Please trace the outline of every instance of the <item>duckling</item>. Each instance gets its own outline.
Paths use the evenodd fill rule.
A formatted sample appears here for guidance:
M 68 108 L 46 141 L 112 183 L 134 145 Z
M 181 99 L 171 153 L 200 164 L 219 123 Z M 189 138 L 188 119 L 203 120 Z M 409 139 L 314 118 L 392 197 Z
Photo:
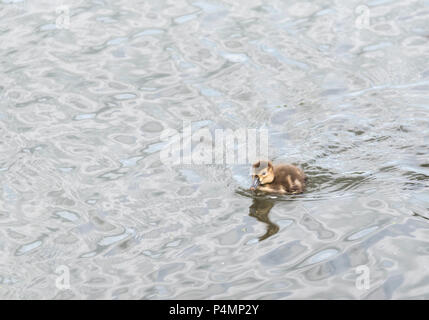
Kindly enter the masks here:
M 296 194 L 301 193 L 304 191 L 307 178 L 303 171 L 299 168 L 293 165 L 287 164 L 281 164 L 274 166 L 271 161 L 262 160 L 257 162 L 252 165 L 252 185 L 250 190 L 257 191 L 255 190 L 271 193 L 286 194 Z

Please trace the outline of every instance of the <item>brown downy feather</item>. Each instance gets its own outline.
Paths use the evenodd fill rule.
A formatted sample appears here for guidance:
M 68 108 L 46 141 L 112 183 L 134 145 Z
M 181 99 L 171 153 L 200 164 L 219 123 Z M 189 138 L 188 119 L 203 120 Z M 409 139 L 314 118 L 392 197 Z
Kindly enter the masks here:
M 307 177 L 301 169 L 293 165 L 285 164 L 273 165 L 271 161 L 258 161 L 252 165 L 252 179 L 253 183 L 251 189 L 265 192 L 285 194 L 288 193 L 294 194 L 301 193 L 305 190 L 305 184 Z

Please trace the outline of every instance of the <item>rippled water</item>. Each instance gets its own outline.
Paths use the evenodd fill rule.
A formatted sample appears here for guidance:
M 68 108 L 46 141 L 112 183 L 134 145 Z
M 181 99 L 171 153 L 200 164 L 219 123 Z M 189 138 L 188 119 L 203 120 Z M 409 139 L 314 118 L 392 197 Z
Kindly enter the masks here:
M 0 0 L 1 83 L 0 92 L 0 299 L 170 299 L 409 298 L 429 298 L 429 23 L 429 1 L 242 1 L 75 1 L 69 4 L 59 1 Z M 249 193 L 248 165 L 202 165 L 167 167 L 160 160 L 160 133 L 167 128 L 182 130 L 183 120 L 205 129 L 267 128 L 269 135 L 270 157 L 276 162 L 291 162 L 300 165 L 310 177 L 307 192 L 296 196 L 255 196 Z M 369 290 L 356 285 L 361 265 L 369 271 Z M 57 286 L 62 267 L 70 271 L 70 288 Z

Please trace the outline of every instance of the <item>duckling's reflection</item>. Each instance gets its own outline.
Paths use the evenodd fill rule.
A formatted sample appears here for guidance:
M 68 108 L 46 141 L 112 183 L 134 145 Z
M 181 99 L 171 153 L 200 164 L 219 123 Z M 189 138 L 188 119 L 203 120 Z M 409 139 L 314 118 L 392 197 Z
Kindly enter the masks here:
M 275 234 L 279 231 L 279 226 L 272 222 L 269 218 L 269 214 L 272 208 L 275 204 L 273 200 L 265 199 L 253 199 L 253 203 L 249 208 L 249 216 L 255 217 L 258 220 L 266 224 L 267 224 L 267 231 L 263 236 L 259 237 L 259 241 L 264 240 Z

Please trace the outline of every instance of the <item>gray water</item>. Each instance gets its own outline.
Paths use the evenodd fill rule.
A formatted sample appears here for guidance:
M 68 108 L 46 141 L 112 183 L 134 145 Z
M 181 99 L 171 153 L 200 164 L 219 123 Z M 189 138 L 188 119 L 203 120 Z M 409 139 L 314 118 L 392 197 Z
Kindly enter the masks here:
M 1 0 L 0 5 L 0 299 L 378 299 L 429 298 L 429 1 L 372 0 L 368 1 L 191 1 L 35 1 Z M 161 133 L 169 128 L 181 131 L 185 120 L 202 129 L 266 129 L 269 134 L 269 156 L 276 162 L 295 163 L 304 169 L 310 179 L 307 190 L 303 195 L 285 196 L 255 195 L 249 192 L 248 165 L 210 165 L 166 166 L 160 161 Z

